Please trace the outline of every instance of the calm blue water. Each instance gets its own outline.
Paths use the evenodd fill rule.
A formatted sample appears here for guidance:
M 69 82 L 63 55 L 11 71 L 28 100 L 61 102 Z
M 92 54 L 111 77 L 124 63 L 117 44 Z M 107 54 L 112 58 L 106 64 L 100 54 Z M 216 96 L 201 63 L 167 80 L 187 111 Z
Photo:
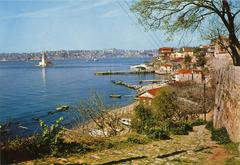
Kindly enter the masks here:
M 119 70 L 127 70 L 130 65 L 141 63 L 145 61 L 150 61 L 150 58 L 137 58 L 132 59 L 108 59 L 97 61 L 93 61 L 89 62 L 77 60 L 54 61 L 54 66 L 47 68 L 39 68 L 35 66 L 39 61 L 25 62 L 0 62 L 0 124 L 4 123 L 10 120 L 28 128 L 27 130 L 18 128 L 14 130 L 14 134 L 27 134 L 39 131 L 38 123 L 31 118 L 38 117 L 46 121 L 53 121 L 61 115 L 68 116 L 64 123 L 71 122 L 71 116 L 68 112 L 56 113 L 52 115 L 48 115 L 48 111 L 55 111 L 56 106 L 59 104 L 64 104 L 77 105 L 82 100 L 87 98 L 96 92 L 101 94 L 105 103 L 109 105 L 116 106 L 129 104 L 133 101 L 133 97 L 124 97 L 121 99 L 113 99 L 109 98 L 109 94 L 134 95 L 135 91 L 122 86 L 113 85 L 110 81 L 113 80 L 121 80 L 137 84 L 137 80 L 154 79 L 156 75 L 123 75 L 101 76 L 95 76 L 94 73 L 98 71 Z

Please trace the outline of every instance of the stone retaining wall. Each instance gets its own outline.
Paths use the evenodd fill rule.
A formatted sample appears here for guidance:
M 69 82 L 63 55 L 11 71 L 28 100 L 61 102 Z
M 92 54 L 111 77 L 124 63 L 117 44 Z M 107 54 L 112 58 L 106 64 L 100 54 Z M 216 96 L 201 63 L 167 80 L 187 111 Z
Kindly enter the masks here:
M 240 67 L 229 65 L 231 66 L 225 67 L 223 67 L 217 71 L 217 84 L 215 98 L 215 103 L 213 119 L 214 127 L 217 128 L 225 127 L 227 130 L 229 134 L 232 141 L 236 142 L 240 142 Z

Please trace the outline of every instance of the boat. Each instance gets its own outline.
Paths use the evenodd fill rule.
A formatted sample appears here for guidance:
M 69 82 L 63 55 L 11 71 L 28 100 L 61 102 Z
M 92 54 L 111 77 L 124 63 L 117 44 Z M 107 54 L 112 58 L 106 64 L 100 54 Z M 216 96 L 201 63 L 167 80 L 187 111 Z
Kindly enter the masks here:
M 46 57 L 45 53 L 42 53 L 42 58 L 38 65 L 40 67 L 44 68 L 50 65 L 52 65 L 52 62 L 51 61 L 47 61 L 46 58 Z
M 121 98 L 121 95 L 113 94 L 111 94 L 110 97 L 113 98 Z
M 149 67 L 145 64 L 136 64 L 138 65 L 134 65 L 130 66 L 130 70 L 135 71 L 146 71 L 148 68 Z
M 69 105 L 61 105 L 57 107 L 56 110 L 59 111 L 67 111 L 69 109 Z
M 131 125 L 131 119 L 126 118 L 122 118 L 121 120 L 120 118 L 120 122 L 124 125 L 129 126 Z

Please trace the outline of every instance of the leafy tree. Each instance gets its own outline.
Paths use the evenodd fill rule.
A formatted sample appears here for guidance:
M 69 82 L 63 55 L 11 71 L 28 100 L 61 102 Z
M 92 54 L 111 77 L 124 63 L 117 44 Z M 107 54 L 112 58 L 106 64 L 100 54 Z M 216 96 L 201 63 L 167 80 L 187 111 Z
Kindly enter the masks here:
M 155 125 L 155 122 L 151 109 L 143 104 L 144 103 L 140 103 L 134 110 L 134 116 L 131 123 L 132 128 L 136 130 L 137 132 L 142 133 L 149 131 L 147 130 L 149 129 Z
M 184 58 L 184 64 L 185 64 L 188 69 L 192 60 L 192 57 L 188 55 L 187 54 Z
M 144 25 L 147 28 L 154 30 L 160 29 L 164 29 L 171 36 L 176 33 L 182 31 L 190 31 L 192 32 L 199 31 L 203 34 L 207 34 L 208 39 L 214 39 L 221 38 L 222 35 L 227 36 L 228 42 L 226 48 L 229 52 L 232 58 L 234 65 L 240 66 L 240 44 L 239 40 L 240 22 L 239 16 L 240 12 L 240 5 L 239 0 L 140 0 L 133 3 L 132 7 L 132 11 L 138 14 L 140 23 Z
M 152 104 L 153 113 L 155 118 L 159 120 L 157 121 L 170 121 L 175 119 L 177 111 L 178 108 L 176 100 L 177 100 L 175 92 L 169 87 L 164 87 L 166 88 L 162 88 L 156 97 L 153 99 Z
M 200 53 L 201 54 L 197 54 L 196 57 L 196 66 L 204 67 L 205 63 L 206 65 L 206 60 L 205 55 Z

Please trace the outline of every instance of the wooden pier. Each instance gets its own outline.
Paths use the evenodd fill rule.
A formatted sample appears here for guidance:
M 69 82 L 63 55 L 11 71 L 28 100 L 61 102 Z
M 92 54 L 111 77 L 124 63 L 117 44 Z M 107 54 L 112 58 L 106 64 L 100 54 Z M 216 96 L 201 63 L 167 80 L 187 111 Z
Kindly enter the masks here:
M 156 73 L 153 71 L 109 71 L 105 72 L 97 72 L 94 74 L 98 76 L 111 75 L 120 75 L 135 74 L 147 74 Z

